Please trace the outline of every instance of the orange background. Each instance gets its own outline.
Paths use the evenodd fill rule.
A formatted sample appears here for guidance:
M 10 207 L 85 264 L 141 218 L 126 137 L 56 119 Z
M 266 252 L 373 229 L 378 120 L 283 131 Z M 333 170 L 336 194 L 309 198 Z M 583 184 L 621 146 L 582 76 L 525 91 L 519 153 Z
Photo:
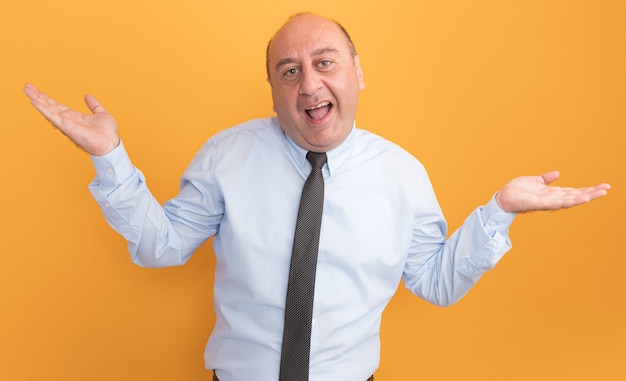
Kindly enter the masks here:
M 626 298 L 624 233 L 626 141 L 626 1 L 340 1 L 230 1 L 170 0 L 148 1 L 107 0 L 3 1 L 0 5 L 0 143 L 2 264 L 0 268 L 0 378 L 4 380 L 208 380 L 201 353 L 214 321 L 212 306 L 213 257 L 210 243 L 202 247 L 187 265 L 177 268 L 143 270 L 130 262 L 125 242 L 107 226 L 85 187 L 94 175 L 90 160 L 43 120 L 20 91 L 30 81 L 63 102 L 84 111 L 81 96 L 90 91 L 117 117 L 122 135 L 136 165 L 144 171 L 154 194 L 163 201 L 176 194 L 179 176 L 200 145 L 214 133 L 242 121 L 273 113 L 264 71 L 264 51 L 267 40 L 289 15 L 306 9 L 336 18 L 349 29 L 360 52 L 367 85 L 358 114 L 358 125 L 399 143 L 426 164 L 451 228 L 456 228 L 476 205 L 483 203 L 511 177 L 558 169 L 564 174 L 558 184 L 577 186 L 608 182 L 614 185 L 610 195 L 589 205 L 555 213 L 535 213 L 518 217 L 512 228 L 513 250 L 459 303 L 444 310 L 409 295 L 402 287 L 384 314 L 382 362 L 376 380 L 626 380 Z

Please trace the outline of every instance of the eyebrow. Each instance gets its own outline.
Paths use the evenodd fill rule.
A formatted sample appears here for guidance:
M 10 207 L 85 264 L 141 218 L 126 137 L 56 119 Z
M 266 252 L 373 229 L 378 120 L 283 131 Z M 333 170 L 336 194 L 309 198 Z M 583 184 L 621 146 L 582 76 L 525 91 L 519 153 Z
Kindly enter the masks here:
M 326 48 L 321 48 L 317 49 L 312 52 L 312 56 L 318 56 L 323 55 L 330 52 L 331 53 L 336 53 L 337 49 L 329 47 L 324 47 Z M 297 59 L 293 58 L 286 58 L 278 61 L 278 62 L 275 66 L 276 69 L 279 69 L 281 67 L 298 61 Z

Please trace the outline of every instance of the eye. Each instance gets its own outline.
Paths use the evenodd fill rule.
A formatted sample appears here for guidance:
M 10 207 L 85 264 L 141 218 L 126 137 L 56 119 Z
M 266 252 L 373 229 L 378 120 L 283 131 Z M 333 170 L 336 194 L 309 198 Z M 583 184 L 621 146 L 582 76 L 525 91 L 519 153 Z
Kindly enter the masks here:
M 292 77 L 296 76 L 299 72 L 299 69 L 297 68 L 291 68 L 287 70 L 283 73 L 283 76 L 288 77 Z
M 332 61 L 328 60 L 323 60 L 319 62 L 318 65 L 321 68 L 328 68 L 332 63 Z

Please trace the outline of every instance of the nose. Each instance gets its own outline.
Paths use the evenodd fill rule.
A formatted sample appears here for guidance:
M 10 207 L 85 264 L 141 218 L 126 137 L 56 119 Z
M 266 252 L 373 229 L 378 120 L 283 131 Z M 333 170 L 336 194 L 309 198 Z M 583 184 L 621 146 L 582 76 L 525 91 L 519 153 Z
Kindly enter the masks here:
M 299 95 L 313 95 L 322 87 L 322 83 L 320 75 L 318 72 L 311 68 L 303 68 L 300 82 L 298 91 Z

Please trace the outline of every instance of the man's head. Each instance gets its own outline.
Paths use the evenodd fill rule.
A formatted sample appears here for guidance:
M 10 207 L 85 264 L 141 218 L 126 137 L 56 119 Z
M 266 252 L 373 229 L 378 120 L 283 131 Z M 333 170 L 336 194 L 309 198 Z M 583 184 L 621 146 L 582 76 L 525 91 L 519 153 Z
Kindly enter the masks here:
M 355 118 L 359 93 L 364 88 L 363 73 L 354 46 L 345 30 L 337 22 L 311 14 L 299 14 L 289 19 L 277 32 L 269 43 L 267 50 L 267 63 L 268 81 L 271 85 L 274 109 L 283 129 L 298 145 L 310 151 L 325 152 L 334 148 L 343 142 L 350 132 Z

